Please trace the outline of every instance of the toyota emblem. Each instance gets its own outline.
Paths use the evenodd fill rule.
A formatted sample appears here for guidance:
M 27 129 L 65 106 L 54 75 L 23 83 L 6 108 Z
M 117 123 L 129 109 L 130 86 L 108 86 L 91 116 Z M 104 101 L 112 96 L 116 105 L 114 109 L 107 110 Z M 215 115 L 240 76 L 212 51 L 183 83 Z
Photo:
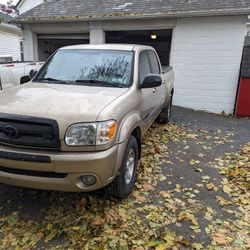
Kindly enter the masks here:
M 17 138 L 18 136 L 18 131 L 15 127 L 8 125 L 6 126 L 5 126 L 3 131 L 6 137 L 13 139 Z

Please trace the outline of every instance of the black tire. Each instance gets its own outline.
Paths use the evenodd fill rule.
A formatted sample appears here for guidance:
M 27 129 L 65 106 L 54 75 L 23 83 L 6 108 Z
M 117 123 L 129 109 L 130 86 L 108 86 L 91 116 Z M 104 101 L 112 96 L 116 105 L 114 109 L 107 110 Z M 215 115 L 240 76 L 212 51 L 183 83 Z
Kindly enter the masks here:
M 169 102 L 166 107 L 163 108 L 161 112 L 158 116 L 156 120 L 158 123 L 165 124 L 169 123 L 170 121 L 172 110 L 172 101 L 173 99 L 171 95 Z
M 115 198 L 120 199 L 124 199 L 128 197 L 132 192 L 135 184 L 136 178 L 136 174 L 138 162 L 138 144 L 136 139 L 134 136 L 130 136 L 122 164 L 120 169 L 120 173 L 112 183 L 107 187 L 108 195 Z M 129 156 L 130 156 L 131 150 L 134 152 L 134 166 L 131 180 L 128 184 L 128 178 L 126 182 L 126 180 L 127 164 Z

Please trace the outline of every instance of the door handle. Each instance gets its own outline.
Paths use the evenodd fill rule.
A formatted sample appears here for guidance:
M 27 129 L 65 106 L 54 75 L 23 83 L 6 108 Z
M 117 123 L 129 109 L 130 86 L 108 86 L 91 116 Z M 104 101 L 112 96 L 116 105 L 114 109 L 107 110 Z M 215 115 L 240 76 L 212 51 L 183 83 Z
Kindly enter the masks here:
M 153 90 L 153 93 L 155 93 L 157 89 L 155 87 Z

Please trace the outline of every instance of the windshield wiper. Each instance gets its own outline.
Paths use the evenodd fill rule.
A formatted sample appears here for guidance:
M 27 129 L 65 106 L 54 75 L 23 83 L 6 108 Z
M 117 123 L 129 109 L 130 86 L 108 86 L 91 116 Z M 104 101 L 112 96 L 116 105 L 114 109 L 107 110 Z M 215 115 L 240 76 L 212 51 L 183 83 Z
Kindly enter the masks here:
M 47 78 L 42 78 L 37 80 L 42 81 L 46 81 L 60 83 L 64 84 L 68 84 L 68 82 L 62 80 L 49 77 Z
M 89 80 L 77 80 L 74 82 L 79 83 L 88 83 L 102 85 L 113 87 L 119 88 L 123 88 L 124 87 L 120 85 L 122 84 L 108 82 L 99 80 L 87 79 Z

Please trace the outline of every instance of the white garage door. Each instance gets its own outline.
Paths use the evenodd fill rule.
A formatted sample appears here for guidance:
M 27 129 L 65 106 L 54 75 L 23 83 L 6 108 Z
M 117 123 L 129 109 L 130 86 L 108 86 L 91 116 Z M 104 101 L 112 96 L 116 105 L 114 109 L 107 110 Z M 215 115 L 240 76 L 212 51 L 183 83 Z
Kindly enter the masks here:
M 171 58 L 171 64 L 174 68 L 175 72 L 175 96 L 174 104 L 179 106 L 191 108 L 197 110 L 204 110 L 217 113 L 223 112 L 232 113 L 234 108 L 239 76 L 239 72 L 246 29 L 246 16 L 229 17 L 189 18 L 178 19 L 173 35 Z
M 18 35 L 14 33 L 10 32 L 6 32 L 0 29 L 0 55 L 10 55 L 14 61 L 17 61 L 21 59 L 21 54 L 20 43 L 21 37 Z

